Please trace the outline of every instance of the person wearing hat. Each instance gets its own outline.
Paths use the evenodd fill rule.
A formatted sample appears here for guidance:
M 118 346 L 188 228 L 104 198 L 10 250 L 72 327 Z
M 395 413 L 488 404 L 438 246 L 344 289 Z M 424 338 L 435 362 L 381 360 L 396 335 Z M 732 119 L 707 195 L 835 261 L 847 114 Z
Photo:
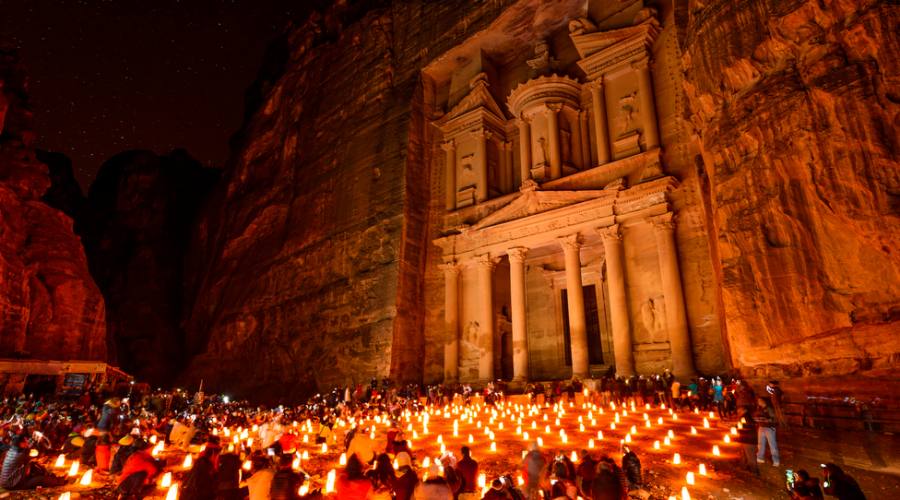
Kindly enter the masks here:
M 453 493 L 445 478 L 441 474 L 440 466 L 433 462 L 429 467 L 424 479 L 416 488 L 414 494 L 415 500 L 453 500 Z
M 397 474 L 392 487 L 395 500 L 410 500 L 413 496 L 415 489 L 419 482 L 416 472 L 413 470 L 410 456 L 406 451 L 397 453 L 395 460 L 397 464 Z
M 135 436 L 130 434 L 121 438 L 118 442 L 118 448 L 110 465 L 110 474 L 119 474 L 122 470 L 129 456 L 142 447 L 144 443 L 138 443 L 139 439 L 135 439 Z

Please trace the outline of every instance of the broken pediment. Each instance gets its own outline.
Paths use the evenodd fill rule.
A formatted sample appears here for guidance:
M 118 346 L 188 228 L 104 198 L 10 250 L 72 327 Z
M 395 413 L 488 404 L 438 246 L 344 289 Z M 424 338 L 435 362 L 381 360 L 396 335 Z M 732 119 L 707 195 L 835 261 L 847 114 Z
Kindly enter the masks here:
M 605 69 L 621 63 L 643 58 L 648 52 L 662 28 L 655 16 L 647 14 L 637 25 L 607 31 L 587 32 L 580 26 L 570 33 L 570 37 L 582 60 L 578 64 L 591 79 L 600 69 Z
M 609 192 L 596 190 L 584 191 L 543 191 L 535 189 L 524 189 L 521 195 L 503 207 L 485 217 L 470 228 L 474 230 L 480 229 L 527 217 L 604 196 L 610 196 Z
M 470 82 L 471 91 L 446 114 L 443 120 L 449 121 L 473 111 L 483 108 L 500 119 L 504 118 L 504 114 L 501 108 L 488 90 L 487 74 L 482 72 L 475 76 Z

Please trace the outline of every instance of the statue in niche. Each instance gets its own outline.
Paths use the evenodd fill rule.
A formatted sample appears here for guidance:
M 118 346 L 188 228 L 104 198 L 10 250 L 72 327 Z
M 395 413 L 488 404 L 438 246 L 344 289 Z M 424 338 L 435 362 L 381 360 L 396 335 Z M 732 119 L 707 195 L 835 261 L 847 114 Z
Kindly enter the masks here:
M 663 322 L 665 314 L 664 307 L 664 301 L 662 296 L 659 296 L 650 298 L 642 304 L 640 309 L 642 322 L 652 341 L 656 341 L 663 330 Z
M 538 142 L 540 146 L 542 154 L 542 160 L 541 164 L 545 165 L 549 163 L 549 157 L 547 141 L 544 137 L 539 137 Z
M 529 66 L 532 70 L 532 77 L 542 76 L 549 72 L 557 62 L 557 60 L 551 57 L 549 46 L 546 41 L 542 40 L 535 45 L 534 52 L 534 58 L 530 59 L 526 61 Z
M 473 344 L 477 344 L 479 328 L 479 322 L 472 320 L 474 321 L 470 321 L 466 327 L 465 332 L 463 336 L 463 340 L 468 343 Z
M 634 129 L 634 121 L 638 112 L 637 103 L 637 91 L 628 94 L 619 99 L 619 105 L 620 109 L 618 114 L 619 136 L 623 136 Z

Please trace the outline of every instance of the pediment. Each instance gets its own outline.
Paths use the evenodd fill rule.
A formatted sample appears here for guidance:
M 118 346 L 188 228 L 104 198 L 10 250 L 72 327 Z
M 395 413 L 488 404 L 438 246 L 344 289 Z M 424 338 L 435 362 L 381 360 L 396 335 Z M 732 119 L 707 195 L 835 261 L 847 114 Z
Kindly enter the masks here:
M 612 30 L 589 33 L 571 34 L 570 37 L 580 56 L 583 59 L 615 46 L 641 46 L 650 47 L 661 29 L 659 23 L 653 16 L 636 25 Z
M 491 113 L 502 119 L 504 118 L 504 114 L 501 108 L 488 90 L 488 84 L 485 73 L 481 73 L 473 79 L 470 84 L 471 88 L 470 92 L 451 109 L 443 119 L 449 121 L 480 108 L 484 108 Z
M 569 191 L 543 191 L 530 189 L 525 191 L 518 197 L 499 209 L 485 217 L 472 226 L 471 229 L 476 230 L 531 216 L 600 197 L 610 193 L 599 190 Z

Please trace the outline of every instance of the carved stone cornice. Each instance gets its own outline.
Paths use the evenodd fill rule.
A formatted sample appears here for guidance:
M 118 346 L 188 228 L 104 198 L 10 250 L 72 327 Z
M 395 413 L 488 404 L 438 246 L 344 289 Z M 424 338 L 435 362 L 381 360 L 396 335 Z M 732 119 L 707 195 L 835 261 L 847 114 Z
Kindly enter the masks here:
M 552 102 L 543 103 L 545 107 L 544 111 L 547 116 L 551 113 L 558 113 L 562 109 L 563 105 L 562 103 Z
M 528 252 L 528 248 L 524 247 L 515 247 L 508 249 L 507 253 L 511 263 L 522 264 L 525 260 Z
M 647 220 L 653 227 L 655 231 L 662 232 L 670 232 L 675 230 L 675 218 L 673 212 L 668 212 L 661 215 L 650 217 Z
M 577 252 L 581 248 L 583 243 L 583 239 L 580 233 L 576 233 L 557 238 L 565 253 L 572 252 Z

